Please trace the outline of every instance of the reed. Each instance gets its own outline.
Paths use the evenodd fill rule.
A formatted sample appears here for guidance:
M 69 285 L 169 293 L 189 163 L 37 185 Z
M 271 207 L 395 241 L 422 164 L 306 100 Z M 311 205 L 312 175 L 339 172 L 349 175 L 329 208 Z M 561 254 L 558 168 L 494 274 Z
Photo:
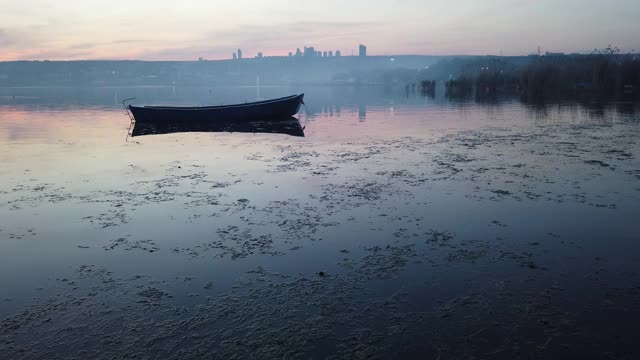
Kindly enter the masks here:
M 596 53 L 591 55 L 563 60 L 547 61 L 543 59 L 528 66 L 520 75 L 521 95 L 524 101 L 543 101 L 551 99 L 573 99 L 587 96 L 602 101 L 625 100 L 638 100 L 640 87 L 640 59 L 634 56 L 628 55 L 608 54 Z
M 452 99 L 461 98 L 465 98 L 471 96 L 473 91 L 473 81 L 469 76 L 462 75 L 457 78 L 448 80 L 445 84 L 445 96 Z
M 436 93 L 436 88 L 437 84 L 435 80 L 423 80 L 420 82 L 421 90 L 421 94 L 424 96 L 428 96 L 432 98 L 434 98 Z

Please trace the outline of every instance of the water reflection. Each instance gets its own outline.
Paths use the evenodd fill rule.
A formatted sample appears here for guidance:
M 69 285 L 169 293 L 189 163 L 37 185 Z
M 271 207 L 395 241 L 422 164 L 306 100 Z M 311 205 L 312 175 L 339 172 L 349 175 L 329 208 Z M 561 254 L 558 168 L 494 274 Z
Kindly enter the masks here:
M 160 122 L 136 122 L 132 132 L 132 136 L 154 135 L 174 133 L 191 132 L 228 132 L 232 133 L 236 132 L 245 133 L 261 133 L 284 134 L 299 137 L 304 137 L 304 130 L 298 119 L 292 117 L 274 120 L 234 122 L 235 121 L 215 121 L 207 122 L 197 121 L 191 122 L 187 121 L 178 121 L 170 122 L 166 121 Z
M 454 89 L 450 85 L 449 92 L 435 90 L 443 84 L 428 84 L 427 91 L 413 90 L 413 86 L 396 88 L 390 87 L 306 87 L 284 86 L 262 87 L 260 95 L 262 99 L 276 98 L 295 93 L 305 93 L 309 117 L 340 116 L 341 112 L 356 110 L 359 120 L 366 120 L 371 111 L 392 106 L 401 107 L 464 106 L 477 105 L 481 107 L 498 107 L 505 104 L 518 103 L 526 107 L 535 109 L 537 120 L 548 115 L 550 110 L 559 105 L 574 104 L 590 111 L 590 118 L 605 117 L 612 113 L 629 116 L 637 113 L 639 105 L 635 103 L 611 103 L 595 98 L 585 98 L 570 102 L 565 101 L 549 102 L 528 102 L 518 97 L 501 94 L 476 94 L 465 92 L 460 96 L 452 96 Z M 94 87 L 80 88 L 64 87 L 0 88 L 0 105 L 19 106 L 55 106 L 68 105 L 80 107 L 93 106 L 113 108 L 122 106 L 119 101 L 125 98 L 134 97 L 141 103 L 149 105 L 202 106 L 250 102 L 256 100 L 255 87 L 194 87 L 154 86 L 152 87 Z
M 358 109 L 359 116 L 358 116 L 360 121 L 366 121 L 367 109 L 365 104 L 359 104 Z

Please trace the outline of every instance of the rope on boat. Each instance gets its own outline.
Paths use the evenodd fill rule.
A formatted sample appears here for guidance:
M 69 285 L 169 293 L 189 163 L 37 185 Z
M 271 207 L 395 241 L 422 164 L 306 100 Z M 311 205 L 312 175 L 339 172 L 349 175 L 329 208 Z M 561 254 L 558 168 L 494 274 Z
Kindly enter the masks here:
M 126 105 L 127 100 L 128 101 L 134 100 L 137 98 L 127 98 L 129 99 L 124 99 L 122 102 L 124 108 L 127 115 L 130 119 L 130 125 L 128 129 L 126 139 L 125 137 L 125 142 L 128 142 L 128 139 L 135 124 L 135 119 L 130 112 Z
M 305 129 L 308 121 L 311 116 L 311 115 L 308 110 L 304 101 L 301 101 L 301 104 L 304 106 L 306 114 L 305 122 L 302 128 L 303 132 Z
M 304 106 L 307 116 L 311 116 L 311 115 L 308 110 L 305 103 L 304 102 L 303 100 L 302 102 L 300 103 Z

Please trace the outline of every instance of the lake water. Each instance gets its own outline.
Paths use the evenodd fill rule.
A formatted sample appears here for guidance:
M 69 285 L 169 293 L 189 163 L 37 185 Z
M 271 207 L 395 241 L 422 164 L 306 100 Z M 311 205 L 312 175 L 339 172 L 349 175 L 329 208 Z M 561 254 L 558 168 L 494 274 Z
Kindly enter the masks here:
M 187 88 L 0 88 L 0 354 L 12 359 L 183 358 L 257 359 L 332 358 L 639 358 L 636 342 L 640 295 L 640 111 L 630 104 L 527 106 L 514 99 L 483 103 L 424 97 L 404 89 L 268 87 L 223 89 Z M 292 94 L 305 90 L 308 111 L 299 114 L 305 137 L 262 133 L 181 133 L 125 138 L 130 121 L 118 102 L 136 96 L 135 104 L 187 104 L 232 103 Z

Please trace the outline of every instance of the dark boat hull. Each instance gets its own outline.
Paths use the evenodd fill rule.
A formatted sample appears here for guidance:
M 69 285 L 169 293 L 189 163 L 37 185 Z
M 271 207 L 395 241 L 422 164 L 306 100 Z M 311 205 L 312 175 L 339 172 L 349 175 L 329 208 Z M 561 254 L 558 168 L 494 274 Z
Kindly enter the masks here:
M 251 103 L 221 106 L 199 107 L 190 107 L 136 106 L 130 105 L 129 109 L 132 113 L 136 122 L 170 122 L 183 121 L 187 122 L 232 121 L 254 121 L 258 120 L 263 121 L 271 119 L 280 119 L 290 117 L 297 114 L 303 101 L 304 94 L 300 94 L 283 98 Z

